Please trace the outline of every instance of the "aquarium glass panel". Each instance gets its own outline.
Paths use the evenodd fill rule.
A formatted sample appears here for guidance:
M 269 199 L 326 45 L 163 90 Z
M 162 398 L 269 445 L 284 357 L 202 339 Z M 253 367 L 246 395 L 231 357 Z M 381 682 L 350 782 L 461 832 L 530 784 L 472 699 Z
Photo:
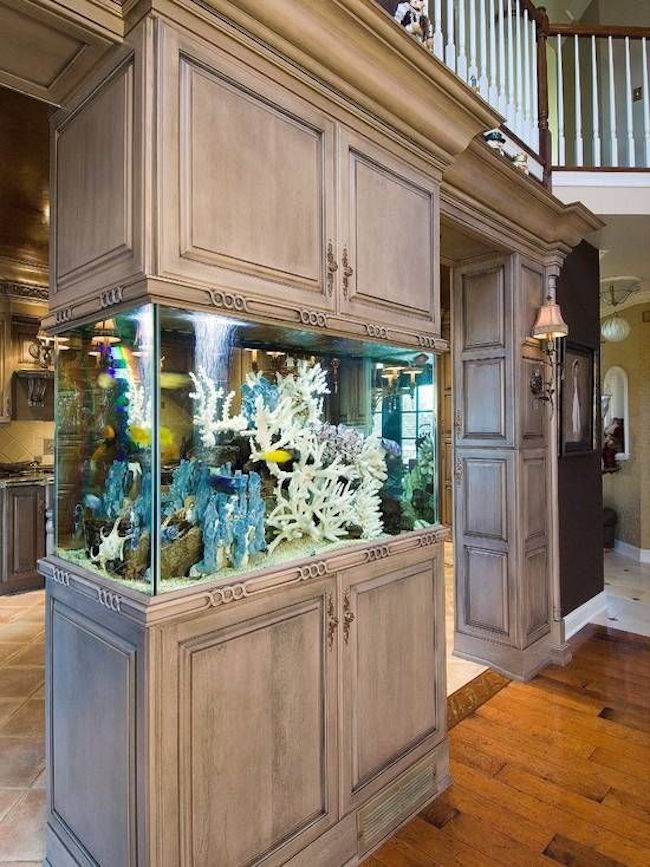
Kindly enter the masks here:
M 160 462 L 159 591 L 176 590 L 202 580 L 226 580 L 255 569 L 272 568 L 339 548 L 430 526 L 437 522 L 436 407 L 435 356 L 423 352 L 329 337 L 310 332 L 245 323 L 216 315 L 163 308 L 159 311 L 160 372 L 159 448 Z
M 63 335 L 56 366 L 56 553 L 67 560 L 108 577 L 128 582 L 133 588 L 149 592 L 151 585 L 150 559 L 152 516 L 152 449 L 154 378 L 153 306 L 148 305 L 90 324 L 77 327 Z

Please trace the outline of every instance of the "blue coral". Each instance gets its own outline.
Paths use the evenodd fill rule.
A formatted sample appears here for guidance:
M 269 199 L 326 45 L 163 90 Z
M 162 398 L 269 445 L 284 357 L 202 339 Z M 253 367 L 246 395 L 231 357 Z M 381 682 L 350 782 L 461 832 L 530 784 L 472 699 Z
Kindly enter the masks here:
M 255 413 L 255 405 L 257 397 L 261 395 L 265 406 L 270 410 L 274 410 L 277 406 L 279 398 L 279 391 L 278 386 L 273 384 L 263 376 L 259 376 L 252 384 L 248 382 L 244 383 L 241 388 L 242 402 L 242 413 L 247 419 L 250 424 L 254 417 Z
M 113 519 L 117 518 L 122 513 L 126 488 L 130 477 L 130 473 L 127 461 L 114 461 L 111 465 L 108 472 L 105 483 L 105 489 L 102 496 L 101 511 L 107 517 Z

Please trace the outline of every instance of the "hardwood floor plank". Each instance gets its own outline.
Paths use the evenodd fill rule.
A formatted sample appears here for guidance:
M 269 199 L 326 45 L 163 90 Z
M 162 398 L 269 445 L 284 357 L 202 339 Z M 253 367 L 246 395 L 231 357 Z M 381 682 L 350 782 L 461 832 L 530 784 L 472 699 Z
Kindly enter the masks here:
M 561 835 L 556 835 L 546 849 L 544 854 L 558 863 L 570 867 L 626 867 L 622 862 L 601 854 L 590 847 L 583 845 Z
M 603 800 L 603 804 L 626 812 L 649 824 L 650 824 L 650 784 L 646 796 L 642 798 L 637 797 L 624 790 L 612 788 Z
M 570 813 L 616 834 L 620 834 L 646 848 L 650 855 L 650 825 L 620 810 L 598 803 L 576 794 L 513 765 L 506 765 L 495 778 L 502 781 L 512 788 L 532 796 L 548 804 L 565 810 Z
M 490 754 L 482 749 L 470 736 L 466 738 L 464 734 L 454 740 L 454 757 L 465 764 L 478 770 L 488 776 L 493 776 L 502 768 L 506 761 L 506 759 Z
M 618 834 L 582 818 L 554 804 L 549 804 L 526 792 L 511 787 L 498 777 L 488 779 L 472 769 L 455 762 L 452 757 L 452 775 L 458 782 L 475 790 L 497 805 L 496 807 L 512 813 L 514 817 L 521 816 L 535 822 L 552 834 L 559 833 L 582 844 L 593 847 L 599 852 L 612 858 L 622 860 L 631 867 L 648 867 L 648 850 Z
M 637 759 L 628 757 L 621 755 L 615 750 L 611 750 L 603 747 L 597 746 L 589 757 L 591 762 L 609 768 L 617 770 L 630 775 L 642 781 L 647 782 L 649 765 L 642 763 L 640 764 Z
M 426 855 L 430 856 L 443 867 L 456 867 L 461 864 L 465 867 L 491 867 L 500 863 L 481 852 L 477 852 L 461 841 L 452 838 L 437 829 L 421 818 L 417 818 L 397 832 L 397 838 L 407 843 L 415 849 Z
M 616 708 L 605 706 L 599 714 L 601 718 L 615 722 L 628 728 L 650 733 L 650 714 L 623 708 Z
M 568 763 L 554 757 L 548 751 L 528 746 L 522 743 L 505 747 L 499 737 L 490 737 L 489 732 L 482 731 L 481 743 L 484 754 L 493 759 L 494 763 L 500 765 L 499 770 L 509 763 L 514 764 L 537 775 L 597 802 L 602 801 L 611 789 L 611 784 L 594 770 L 590 769 L 586 760 L 581 761 L 577 768 L 574 761 Z M 464 745 L 466 752 L 471 754 L 471 743 L 475 736 L 472 732 L 464 732 L 454 739 L 453 754 L 456 760 L 463 761 L 456 748 L 466 738 Z
M 513 713 L 505 712 L 488 704 L 480 707 L 476 713 L 477 717 L 491 720 L 511 729 L 514 735 L 517 731 L 524 732 L 528 736 L 546 744 L 560 746 L 566 750 L 569 755 L 587 758 L 593 750 L 593 745 L 559 727 L 553 728 L 549 716 L 549 724 L 537 721 L 529 714 L 523 712 Z
M 375 865 L 380 865 L 380 867 L 441 867 L 440 862 L 435 861 L 429 856 L 411 847 L 402 841 L 396 838 L 392 838 L 379 850 L 374 855 Z M 371 862 L 364 862 L 364 867 L 366 863 Z
M 557 680 L 590 694 L 607 699 L 613 698 L 620 702 L 638 704 L 650 710 L 650 690 L 646 693 L 639 689 L 626 684 L 618 678 L 591 671 L 585 671 L 572 662 L 570 666 L 563 668 L 550 666 L 544 670 L 544 677 Z
M 586 695 L 576 695 L 572 689 L 565 692 L 555 689 L 555 682 L 546 680 L 542 676 L 538 676 L 528 684 L 513 682 L 506 688 L 509 695 L 524 695 L 533 697 L 540 702 L 547 702 L 557 707 L 567 707 L 586 715 L 599 715 L 605 706 L 604 702 Z

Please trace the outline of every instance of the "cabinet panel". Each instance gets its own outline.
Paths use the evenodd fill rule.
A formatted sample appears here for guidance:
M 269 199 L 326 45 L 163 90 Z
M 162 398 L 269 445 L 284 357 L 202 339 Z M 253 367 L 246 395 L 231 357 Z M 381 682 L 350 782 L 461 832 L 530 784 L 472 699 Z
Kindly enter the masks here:
M 165 863 L 179 863 L 173 848 L 180 839 L 180 863 L 211 867 L 218 852 L 222 863 L 237 867 L 268 859 L 265 863 L 280 864 L 336 821 L 336 651 L 328 636 L 328 627 L 337 603 L 332 579 L 301 593 L 281 593 L 253 605 L 215 613 L 183 625 L 170 652 L 176 658 L 170 669 L 177 671 L 176 693 L 183 711 L 178 722 L 177 740 L 170 729 L 167 744 L 178 743 L 178 776 L 170 771 L 165 786 L 179 787 L 171 811 L 178 811 L 180 827 L 177 839 L 170 825 L 166 832 Z M 163 761 L 168 764 L 171 757 L 165 747 Z
M 7 487 L 4 492 L 4 514 L 3 518 L 4 542 L 4 578 L 6 590 L 18 590 L 33 584 L 36 585 L 41 583 L 37 568 L 37 560 L 45 554 L 45 492 L 43 487 L 34 485 Z
M 466 624 L 470 626 L 493 631 L 507 635 L 509 619 L 508 600 L 508 558 L 505 552 L 484 550 L 467 545 L 462 554 L 465 560 L 464 574 L 465 578 L 464 609 L 462 613 Z
M 395 330 L 400 326 L 422 329 L 439 335 L 439 241 L 438 236 L 439 200 L 437 183 L 364 138 L 344 129 L 341 134 L 340 196 L 341 234 L 340 277 L 342 310 L 371 323 L 380 322 Z
M 53 201 L 57 204 L 52 215 L 53 231 L 52 293 L 58 305 L 64 303 L 67 295 L 83 295 L 129 275 L 140 266 L 142 256 L 138 218 L 140 202 L 134 182 L 134 173 L 137 168 L 137 142 L 140 137 L 134 126 L 136 75 L 133 59 L 114 72 L 88 100 L 76 108 L 69 117 L 63 116 L 54 131 Z M 79 219 L 79 214 L 87 214 L 87 219 Z
M 294 94 L 225 55 L 164 31 L 166 79 L 176 84 L 165 91 L 163 114 L 162 195 L 166 205 L 161 212 L 162 272 L 278 301 L 330 308 L 334 306 L 334 273 L 327 270 L 328 242 L 335 259 L 334 122 Z
M 343 626 L 344 744 L 343 761 L 344 773 L 342 796 L 346 810 L 375 791 L 374 782 L 383 785 L 401 770 L 400 759 L 418 749 L 435 743 L 444 727 L 444 627 L 439 613 L 443 611 L 441 558 L 438 550 L 435 555 L 399 568 L 378 567 L 355 570 L 345 577 L 342 618 Z

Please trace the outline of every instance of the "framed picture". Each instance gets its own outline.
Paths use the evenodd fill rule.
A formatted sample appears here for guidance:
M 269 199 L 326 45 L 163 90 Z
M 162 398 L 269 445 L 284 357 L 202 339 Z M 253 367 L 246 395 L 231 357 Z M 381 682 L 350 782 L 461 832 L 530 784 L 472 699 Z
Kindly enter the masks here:
M 561 396 L 560 429 L 560 452 L 564 455 L 593 452 L 595 445 L 594 393 L 595 379 L 595 353 L 593 349 L 565 341 L 564 350 L 564 363 Z

